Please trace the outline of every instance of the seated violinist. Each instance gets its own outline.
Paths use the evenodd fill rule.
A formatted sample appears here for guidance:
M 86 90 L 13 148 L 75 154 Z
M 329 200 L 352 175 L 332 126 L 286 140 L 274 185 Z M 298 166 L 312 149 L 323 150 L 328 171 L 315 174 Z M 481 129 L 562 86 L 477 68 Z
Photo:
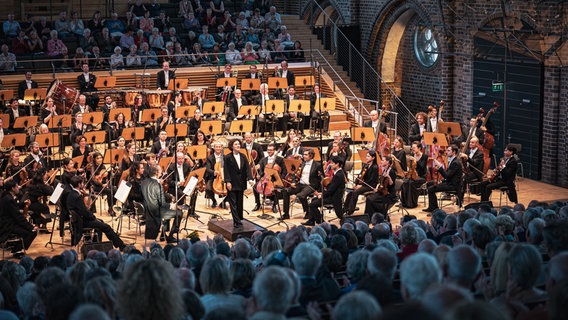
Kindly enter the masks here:
M 333 136 L 333 141 L 329 142 L 327 151 L 326 155 L 327 159 L 334 155 L 342 157 L 345 163 L 351 159 L 351 151 L 349 147 L 349 143 L 343 140 L 343 137 L 340 131 L 336 131 Z
M 343 195 L 345 188 L 345 176 L 342 167 L 344 163 L 340 157 L 336 156 L 332 156 L 330 160 L 330 166 L 333 171 L 333 176 L 330 183 L 325 188 L 324 192 L 315 191 L 314 193 L 315 197 L 309 205 L 309 212 L 308 221 L 301 223 L 304 225 L 313 226 L 317 223 L 323 223 L 323 217 L 319 209 L 322 204 L 333 204 L 336 216 L 340 219 L 343 217 L 342 204 Z
M 307 199 L 308 196 L 312 194 L 320 188 L 321 178 L 324 175 L 321 163 L 314 160 L 315 153 L 313 149 L 306 149 L 303 154 L 303 161 L 301 168 L 300 181 L 297 183 L 292 183 L 290 187 L 282 190 L 284 219 L 289 218 L 289 212 L 290 202 L 295 200 L 297 198 L 302 205 L 303 210 L 305 214 L 304 219 L 308 219 L 309 205 Z
M 366 201 L 365 213 L 371 217 L 376 212 L 382 213 L 387 217 L 387 212 L 390 205 L 396 202 L 395 182 L 396 178 L 396 171 L 392 168 L 394 159 L 389 155 L 383 157 L 380 165 L 379 172 L 380 172 L 377 185 L 373 190 L 373 194 L 367 196 Z
M 378 170 L 377 155 L 375 150 L 372 149 L 368 151 L 365 160 L 365 162 L 358 178 L 355 182 L 354 191 L 347 193 L 344 206 L 344 215 L 350 215 L 354 213 L 359 196 L 367 192 L 371 191 L 377 186 L 379 175 Z
M 25 203 L 19 204 L 16 199 L 19 198 L 20 191 L 20 187 L 15 180 L 11 180 L 4 183 L 4 192 L 0 201 L 0 206 L 3 210 L 0 210 L 0 236 L 2 242 L 12 236 L 19 236 L 23 238 L 23 248 L 21 243 L 17 242 L 11 249 L 11 252 L 17 257 L 22 257 L 24 253 L 18 253 L 24 249 L 28 249 L 37 235 L 36 230 L 26 219 L 20 212 L 20 209 Z
M 468 150 L 464 153 L 460 153 L 460 157 L 465 166 L 463 169 L 467 172 L 464 175 L 464 182 L 469 183 L 479 181 L 483 179 L 484 156 L 479 144 L 479 141 L 477 137 L 472 137 L 469 142 Z M 463 187 L 465 188 L 465 183 Z
M 90 168 L 90 186 L 93 190 L 96 196 L 101 196 L 105 195 L 107 199 L 107 204 L 108 212 L 109 216 L 116 216 L 112 209 L 113 197 L 113 193 L 110 188 L 111 186 L 109 177 L 109 173 L 112 169 L 111 168 L 107 169 L 103 163 L 103 157 L 101 153 L 95 152 L 92 156 L 92 162 Z
M 446 149 L 447 163 L 447 169 L 444 169 L 444 164 L 434 159 L 434 167 L 442 176 L 445 179 L 437 184 L 432 181 L 428 182 L 428 188 L 429 206 L 422 211 L 431 212 L 438 208 L 438 203 L 436 195 L 437 192 L 453 191 L 458 193 L 458 203 L 460 206 L 463 201 L 463 195 L 461 192 L 462 166 L 457 156 L 459 152 L 457 145 L 453 144 Z
M 47 171 L 43 168 L 36 171 L 34 175 L 31 177 L 31 181 L 27 189 L 25 197 L 30 200 L 29 209 L 34 224 L 44 230 L 47 228 L 47 223 L 51 221 L 51 215 L 49 207 L 41 201 L 42 199 L 52 194 L 54 189 L 49 185 L 44 182 L 51 177 L 47 175 Z
M 516 204 L 518 201 L 515 185 L 515 181 L 518 165 L 516 157 L 517 149 L 511 145 L 506 145 L 504 152 L 504 157 L 501 161 L 499 166 L 495 170 L 493 175 L 489 181 L 484 181 L 482 184 L 482 190 L 481 201 L 489 201 L 489 199 L 493 190 L 503 187 L 508 187 L 507 194 L 510 201 Z
M 277 199 L 273 191 L 266 191 L 269 189 L 273 189 L 273 187 L 269 187 L 269 178 L 265 174 L 265 169 L 270 168 L 279 171 L 281 178 L 285 177 L 286 173 L 285 163 L 283 158 L 275 154 L 275 145 L 272 143 L 267 146 L 267 157 L 262 158 L 257 166 L 257 170 L 258 168 L 256 180 L 257 180 L 257 184 L 253 191 L 255 194 L 255 199 L 257 194 L 262 194 L 266 196 L 273 201 L 272 211 L 275 213 L 278 212 L 277 203 Z M 257 211 L 261 209 L 261 205 L 259 200 L 253 210 L 253 211 Z M 258 195 L 258 200 L 260 197 Z
M 151 153 L 154 153 L 157 157 L 158 158 L 166 157 L 170 155 L 170 148 L 172 148 L 171 142 L 167 138 L 167 133 L 165 130 L 161 130 L 159 134 L 159 139 L 153 145 L 151 149 Z
M 220 141 L 216 141 L 212 143 L 214 152 L 207 158 L 206 163 L 206 170 L 204 178 L 206 182 L 206 198 L 212 200 L 211 207 L 214 208 L 217 206 L 217 202 L 215 196 L 217 194 L 224 196 L 222 190 L 215 190 L 213 186 L 214 181 L 217 177 L 221 176 L 222 172 L 223 150 L 223 145 Z M 223 208 L 225 200 L 221 201 Z
M 414 141 L 411 148 L 412 154 L 410 160 L 409 169 L 401 187 L 401 203 L 404 208 L 414 208 L 418 206 L 419 188 L 426 182 L 427 164 L 428 156 L 422 152 L 422 145 L 419 141 Z

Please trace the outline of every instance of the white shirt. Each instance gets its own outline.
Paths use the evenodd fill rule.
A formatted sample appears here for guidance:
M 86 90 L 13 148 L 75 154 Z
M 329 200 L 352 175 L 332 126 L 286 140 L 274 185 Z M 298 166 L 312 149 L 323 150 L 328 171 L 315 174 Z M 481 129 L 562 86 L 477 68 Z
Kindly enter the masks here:
M 313 163 L 313 160 L 309 160 L 311 161 L 306 161 L 303 168 L 300 180 L 300 183 L 307 185 L 309 185 L 309 178 L 311 170 L 311 167 Z
M 236 154 L 234 152 L 233 155 L 236 161 L 238 168 L 241 169 L 241 161 L 240 152 Z
M 274 154 L 271 158 L 270 156 L 268 157 L 267 158 L 267 164 L 271 164 L 274 163 L 275 159 L 275 158 Z
M 470 153 L 469 158 L 473 158 L 474 155 L 478 148 L 476 148 L 471 150 L 470 149 Z
M 86 82 L 89 82 L 90 76 L 89 78 L 89 73 L 83 73 L 84 78 Z
M 32 89 L 32 81 L 30 80 L 26 80 L 27 87 L 28 89 Z
M 165 71 L 164 69 L 165 84 L 166 88 L 169 84 L 169 71 Z
M 179 179 L 180 182 L 184 182 L 185 180 L 183 169 L 183 164 L 177 164 L 176 167 L 177 167 L 177 171 Z

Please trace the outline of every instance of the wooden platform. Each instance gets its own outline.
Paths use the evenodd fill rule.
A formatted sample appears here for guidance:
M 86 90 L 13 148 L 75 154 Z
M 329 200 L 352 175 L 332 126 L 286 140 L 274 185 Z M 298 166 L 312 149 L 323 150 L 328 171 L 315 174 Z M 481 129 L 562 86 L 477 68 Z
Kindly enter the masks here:
M 208 235 L 211 239 L 214 234 L 209 228 L 219 228 L 219 232 L 229 232 L 227 238 L 236 239 L 239 234 L 233 233 L 231 216 L 229 210 L 217 208 L 208 208 L 205 199 L 201 194 L 197 200 L 197 210 L 208 214 L 199 213 L 200 220 L 190 219 L 187 224 L 188 228 L 198 231 L 199 237 L 204 241 Z M 274 218 L 268 220 L 257 217 L 262 211 L 245 213 L 244 220 L 243 236 L 247 236 L 260 228 L 267 228 L 275 232 L 284 231 L 300 224 L 303 220 L 304 214 L 299 204 L 291 206 L 291 220 L 285 220 L 286 224 L 274 225 L 279 214 L 271 212 L 271 205 L 265 205 L 265 212 Z M 550 185 L 537 181 L 526 179 L 520 179 L 518 186 L 518 195 L 520 203 L 527 205 L 530 201 L 535 199 L 551 203 L 558 200 L 568 201 L 568 189 Z M 60 253 L 71 246 L 54 245 L 53 252 L 46 244 L 49 240 L 49 234 L 39 234 L 27 253 L 32 257 L 43 255 L 50 256 Z M 123 234 L 125 243 L 132 243 L 141 250 L 145 244 L 144 237 L 137 234 L 137 227 L 133 222 L 128 230 L 128 220 L 124 220 Z M 422 195 L 419 199 L 419 207 L 408 210 L 409 214 L 415 215 L 419 219 L 430 220 L 422 210 L 425 206 Z M 396 204 L 390 211 L 390 219 L 394 226 L 398 225 L 402 216 L 408 212 L 398 211 Z M 244 201 L 244 208 L 250 211 L 254 206 L 254 198 L 251 193 Z M 466 193 L 464 205 L 479 202 L 479 196 L 472 195 L 470 198 Z M 106 215 L 98 216 L 115 228 L 118 224 Z M 494 205 L 499 207 L 499 192 L 494 192 L 491 199 Z M 446 212 L 455 212 L 459 210 L 456 205 L 450 205 L 443 208 Z M 361 214 L 364 210 L 364 200 L 361 196 L 358 206 L 360 210 L 355 214 Z M 218 215 L 225 220 L 219 221 L 214 220 L 208 221 L 206 220 L 214 214 Z M 53 238 L 54 242 L 62 242 L 57 229 Z M 67 230 L 64 243 L 69 244 L 70 234 Z M 180 232 L 180 238 L 187 237 L 190 231 Z M 334 213 L 330 216 L 326 214 L 325 221 L 335 218 Z M 335 220 L 330 223 L 339 225 L 339 220 Z M 106 212 L 106 210 L 100 210 L 97 212 Z M 504 197 L 502 205 L 505 205 Z M 48 224 L 49 230 L 52 224 Z M 7 258 L 11 255 L 7 252 Z M 182 225 L 186 224 L 184 219 Z M 146 242 L 147 247 L 150 242 Z M 165 241 L 160 244 L 165 245 Z M 428 202 L 426 198 L 426 207 Z
M 225 220 L 210 220 L 208 223 L 208 227 L 211 232 L 216 233 L 221 233 L 226 239 L 230 241 L 234 241 L 241 237 L 250 237 L 255 231 L 260 230 L 265 230 L 265 229 L 246 220 L 242 220 L 243 227 L 239 228 L 235 228 L 232 219 Z

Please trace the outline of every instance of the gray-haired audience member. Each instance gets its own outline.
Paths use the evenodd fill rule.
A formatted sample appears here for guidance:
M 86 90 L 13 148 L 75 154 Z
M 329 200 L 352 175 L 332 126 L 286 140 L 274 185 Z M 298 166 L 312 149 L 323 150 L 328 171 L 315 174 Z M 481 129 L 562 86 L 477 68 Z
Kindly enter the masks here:
M 441 318 L 443 318 L 446 312 L 456 306 L 462 303 L 469 303 L 474 301 L 473 294 L 466 289 L 452 284 L 442 284 L 431 286 L 427 289 L 420 303 L 427 309 L 436 314 Z
M 375 298 L 365 291 L 353 291 L 341 297 L 335 306 L 332 313 L 334 319 L 364 320 L 379 320 L 382 314 L 382 310 Z
M 460 245 L 450 249 L 446 257 L 447 267 L 447 275 L 448 281 L 463 288 L 469 289 L 477 277 L 478 277 L 481 270 L 481 256 L 470 246 L 464 245 Z
M 83 304 L 76 308 L 70 315 L 69 320 L 111 320 L 108 314 L 100 307 L 96 305 L 92 304 Z
M 195 276 L 192 270 L 185 267 L 180 267 L 175 270 L 175 274 L 176 278 L 182 289 L 189 289 L 194 290 L 195 288 L 195 280 L 196 282 Z
M 300 277 L 311 277 L 315 278 L 316 273 L 320 266 L 322 262 L 322 254 L 320 250 L 315 245 L 305 242 L 298 245 L 295 249 L 292 256 L 292 263 L 294 266 L 294 268 Z
M 115 303 L 118 295 L 118 290 L 117 285 L 115 281 L 109 277 L 97 277 L 87 282 L 83 290 L 85 301 L 99 306 L 105 310 L 108 314 L 115 318 L 116 314 L 116 307 Z
M 351 284 L 355 285 L 365 276 L 370 252 L 366 250 L 359 250 L 350 254 L 348 258 L 347 265 L 347 273 L 351 282 Z
M 383 247 L 376 247 L 371 253 L 368 258 L 367 263 L 367 270 L 369 274 L 374 275 L 380 275 L 384 277 L 389 281 L 392 282 L 398 263 L 396 255 L 393 251 Z
M 545 220 L 541 218 L 536 218 L 532 220 L 531 220 L 528 225 L 527 236 L 527 242 L 536 245 L 540 245 L 543 241 L 543 231 L 546 224 Z
M 294 296 L 294 291 L 291 281 L 285 271 L 280 267 L 272 266 L 262 270 L 258 275 L 254 281 L 252 291 L 252 295 L 258 311 L 249 319 L 253 320 L 268 319 L 276 319 L 276 317 L 284 317 L 291 303 Z
M 423 239 L 419 244 L 418 248 L 418 252 L 421 252 L 431 254 L 433 253 L 437 246 L 436 242 L 431 239 Z
M 442 283 L 442 272 L 435 258 L 431 255 L 424 253 L 415 253 L 406 258 L 402 263 L 400 267 L 401 290 L 404 301 L 415 300 L 421 300 L 425 291 L 427 290 L 430 285 Z
M 23 315 L 25 319 L 31 319 L 37 317 L 44 312 L 44 305 L 42 299 L 37 292 L 35 283 L 31 282 L 26 282 L 17 292 L 16 296 L 18 304 Z

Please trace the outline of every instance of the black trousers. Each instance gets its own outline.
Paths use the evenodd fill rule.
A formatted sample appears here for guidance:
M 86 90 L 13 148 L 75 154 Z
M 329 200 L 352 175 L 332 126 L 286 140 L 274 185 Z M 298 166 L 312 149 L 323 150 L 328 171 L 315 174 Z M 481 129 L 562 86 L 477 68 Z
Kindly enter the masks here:
M 456 186 L 449 184 L 445 182 L 439 183 L 436 185 L 431 181 L 427 184 L 428 188 L 428 192 L 429 204 L 428 208 L 432 209 L 439 208 L 436 193 L 441 192 L 445 192 L 450 191 L 457 192 L 458 199 L 460 206 L 463 201 L 463 195 L 461 192 L 460 188 L 456 188 Z
M 296 195 L 297 199 L 301 202 L 304 214 L 309 212 L 309 206 L 308 202 L 307 197 L 313 193 L 313 189 L 306 185 L 302 184 L 298 184 L 295 188 L 286 188 L 282 190 L 283 204 L 283 210 L 285 215 L 289 215 L 290 201 L 290 195 Z
M 240 190 L 230 190 L 232 191 L 228 191 L 228 195 L 227 195 L 231 213 L 233 220 L 234 223 L 240 223 L 243 218 L 243 205 L 244 191 Z
M 346 196 L 344 207 L 346 212 L 347 211 L 353 213 L 355 209 L 358 199 L 359 196 L 363 194 L 372 190 L 374 190 L 368 186 L 364 185 L 361 185 L 360 187 L 351 192 L 348 192 Z
M 107 224 L 97 219 L 90 221 L 83 221 L 83 228 L 94 228 L 98 235 L 98 239 L 102 239 L 102 233 L 104 233 L 109 240 L 113 243 L 113 246 L 118 248 L 123 249 L 125 245 L 124 243 L 112 228 Z
M 310 203 L 309 206 L 309 220 L 313 221 L 319 224 L 323 221 L 323 217 L 320 208 L 322 205 L 322 199 L 318 197 L 314 197 Z M 323 204 L 331 204 L 334 199 L 328 198 L 324 198 L 323 200 Z M 343 216 L 339 215 L 336 211 L 336 216 L 341 219 L 342 217 Z
M 25 249 L 27 250 L 31 245 L 34 239 L 36 238 L 37 234 L 35 231 L 31 231 L 27 229 L 23 228 L 19 226 L 13 226 L 10 234 L 13 236 L 18 236 L 23 238 L 23 244 Z M 16 243 L 15 243 L 12 249 L 12 252 L 17 252 L 23 250 L 22 246 L 20 242 Z
M 400 194 L 401 198 L 401 203 L 407 208 L 413 208 L 417 207 L 418 203 L 418 199 L 420 194 L 419 189 L 426 181 L 423 177 L 419 177 L 415 180 L 412 180 L 405 178 L 402 185 Z
M 481 201 L 489 201 L 489 199 L 493 190 L 498 189 L 502 187 L 508 187 L 507 195 L 510 201 L 514 203 L 518 202 L 517 194 L 514 182 L 511 184 L 507 184 L 501 180 L 497 180 L 492 183 L 488 181 L 484 181 L 481 185 L 482 194 L 481 197 Z

